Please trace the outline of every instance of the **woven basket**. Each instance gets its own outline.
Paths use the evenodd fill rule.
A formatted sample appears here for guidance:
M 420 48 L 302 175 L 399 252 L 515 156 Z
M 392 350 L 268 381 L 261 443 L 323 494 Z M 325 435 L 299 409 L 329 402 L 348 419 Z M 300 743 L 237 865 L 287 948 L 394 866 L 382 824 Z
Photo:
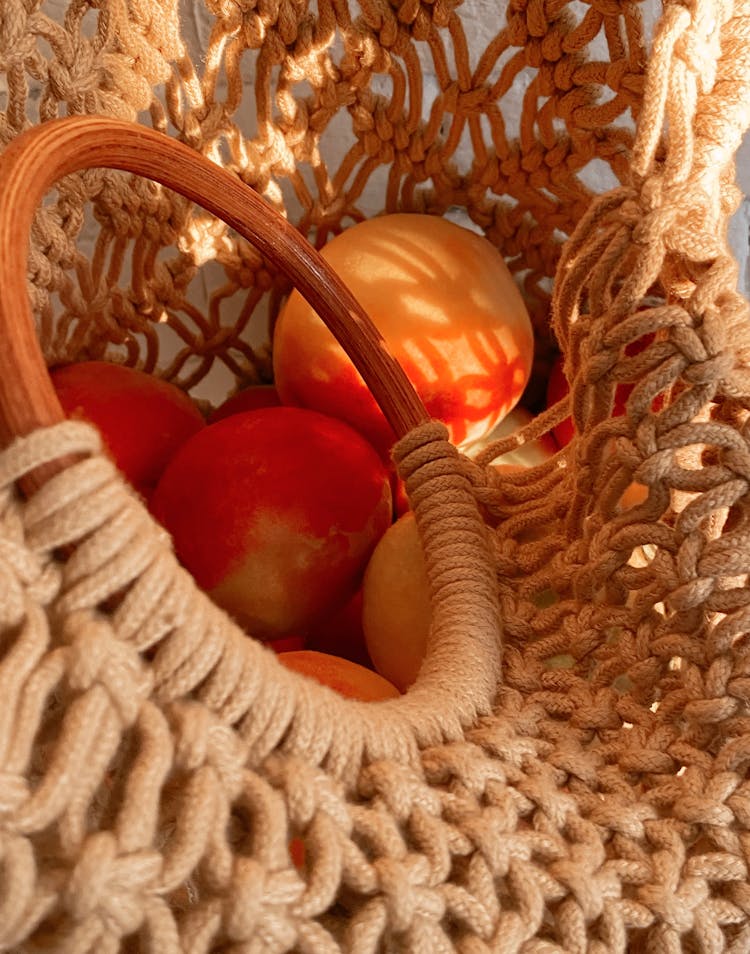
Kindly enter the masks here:
M 214 21 L 204 49 L 190 57 L 175 2 L 71 2 L 52 20 L 33 1 L 4 0 L 0 13 L 0 67 L 6 80 L 0 166 L 0 698 L 0 950 L 32 954 L 336 952 L 526 952 L 750 952 L 750 493 L 750 320 L 726 241 L 727 219 L 737 204 L 732 157 L 750 117 L 750 5 L 666 2 L 647 55 L 635 3 L 516 0 L 505 11 L 446 3 L 206 0 Z M 351 702 L 289 671 L 210 602 L 176 561 L 167 538 L 110 464 L 92 427 L 62 420 L 45 367 L 56 361 L 108 357 L 157 373 L 196 393 L 216 374 L 226 389 L 269 378 L 269 349 L 250 340 L 250 317 L 272 316 L 292 282 L 307 294 L 346 346 L 401 438 L 394 453 L 417 517 L 432 586 L 433 624 L 428 656 L 416 685 L 400 699 L 372 704 Z M 509 479 L 488 465 L 511 439 L 473 462 L 455 450 L 440 423 L 431 422 L 367 322 L 299 234 L 318 244 L 365 214 L 399 209 L 444 214 L 460 209 L 500 248 L 518 277 L 534 320 L 540 369 L 562 348 L 572 396 L 524 430 L 530 441 L 573 412 L 578 437 L 552 461 Z M 597 196 L 584 182 L 592 164 L 612 171 L 620 185 Z M 625 416 L 610 417 L 615 387 L 635 381 Z M 622 492 L 634 479 L 648 488 L 644 503 L 622 510 Z M 503 105 L 520 82 L 526 90 L 517 130 Z M 292 836 L 305 842 L 305 867 L 298 870 L 288 854 Z M 75 244 L 86 221 L 97 224 L 93 249 Z M 651 344 L 634 357 L 625 348 L 651 331 Z M 194 288 L 205 278 L 210 294 L 203 309 Z

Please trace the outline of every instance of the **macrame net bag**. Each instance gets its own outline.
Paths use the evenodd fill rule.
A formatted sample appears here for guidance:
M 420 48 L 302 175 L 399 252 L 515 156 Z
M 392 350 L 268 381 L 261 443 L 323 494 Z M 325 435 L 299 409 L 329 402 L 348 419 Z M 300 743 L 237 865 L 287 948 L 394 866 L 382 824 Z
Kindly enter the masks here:
M 647 42 L 635 2 L 514 0 L 506 6 L 404 1 L 208 0 L 204 48 L 188 50 L 172 0 L 4 0 L 0 7 L 0 138 L 7 158 L 24 130 L 67 115 L 103 116 L 154 128 L 227 170 L 223 181 L 249 185 L 316 246 L 353 222 L 385 210 L 461 214 L 503 251 L 532 313 L 540 368 L 561 348 L 572 394 L 525 429 L 529 441 L 573 413 L 578 435 L 556 458 L 509 479 L 488 464 L 513 438 L 473 460 L 455 452 L 442 425 L 403 419 L 396 453 L 420 527 L 432 587 L 433 625 L 428 657 L 415 687 L 399 699 L 373 704 L 351 702 L 289 671 L 210 602 L 176 561 L 168 539 L 103 455 L 96 431 L 81 423 L 39 419 L 22 428 L 4 419 L 0 474 L 0 950 L 31 954 L 349 952 L 582 954 L 750 951 L 750 587 L 750 319 L 724 237 L 738 200 L 732 159 L 750 116 L 750 6 L 744 1 L 667 2 Z M 32 313 L 44 363 L 107 357 L 159 374 L 201 398 L 209 380 L 227 392 L 271 376 L 266 330 L 293 277 L 261 246 L 178 192 L 136 173 L 134 148 L 120 170 L 60 140 L 57 182 L 29 224 L 28 289 L 7 263 L 23 272 L 26 252 L 6 248 L 4 317 L 21 325 Z M 1 393 L 30 408 L 47 387 L 31 383 L 5 329 Z M 393 413 L 402 379 L 383 355 L 368 380 Z M 635 383 L 624 416 L 610 416 L 616 387 Z M 623 507 L 623 492 L 634 482 L 644 486 L 641 502 Z M 291 862 L 291 838 L 305 842 L 305 866 Z M 591 188 L 591 168 L 613 187 Z

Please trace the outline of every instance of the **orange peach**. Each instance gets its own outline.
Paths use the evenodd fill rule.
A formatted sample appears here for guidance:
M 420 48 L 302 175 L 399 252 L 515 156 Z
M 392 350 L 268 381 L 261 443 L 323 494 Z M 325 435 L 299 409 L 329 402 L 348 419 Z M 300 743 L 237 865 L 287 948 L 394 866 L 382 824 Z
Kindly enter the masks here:
M 204 419 L 190 397 L 173 384 L 133 368 L 102 361 L 89 361 L 54 368 L 49 374 L 64 411 L 70 417 L 83 418 L 98 427 L 104 443 L 118 468 L 139 493 L 148 498 L 172 456 L 187 439 L 205 427 Z
M 413 512 L 407 512 L 388 528 L 373 552 L 365 572 L 363 587 L 362 625 L 368 651 L 375 670 L 404 692 L 415 680 L 425 654 L 431 618 L 430 589 L 424 557 Z
M 618 503 L 618 510 L 623 511 L 640 505 L 646 501 L 648 497 L 648 487 L 638 482 L 633 481 L 628 485 Z
M 276 390 L 272 385 L 258 385 L 249 387 L 231 396 L 216 408 L 208 417 L 208 423 L 212 424 L 234 414 L 266 407 L 279 406 L 281 403 Z
M 167 468 L 153 496 L 152 512 L 171 534 L 178 557 L 205 591 L 251 633 L 265 639 L 302 632 L 309 623 L 334 610 L 353 595 L 374 545 L 390 523 L 392 503 L 387 469 L 374 450 L 358 433 L 342 422 L 305 409 L 272 407 L 231 416 L 209 426 L 184 445 Z
M 377 673 L 349 660 L 329 654 L 308 650 L 279 653 L 278 658 L 287 668 L 307 676 L 347 697 L 363 701 L 373 701 L 400 696 L 397 688 Z
M 483 237 L 439 217 L 416 214 L 392 214 L 360 222 L 325 245 L 321 253 L 362 304 L 415 387 L 431 415 L 447 424 L 454 444 L 462 444 L 481 438 L 517 403 L 530 375 L 533 350 L 532 327 L 523 300 L 499 251 Z M 363 433 L 385 458 L 394 440 L 393 432 L 350 359 L 303 297 L 294 291 L 280 313 L 274 330 L 273 361 L 276 387 L 283 403 L 311 408 L 341 418 Z

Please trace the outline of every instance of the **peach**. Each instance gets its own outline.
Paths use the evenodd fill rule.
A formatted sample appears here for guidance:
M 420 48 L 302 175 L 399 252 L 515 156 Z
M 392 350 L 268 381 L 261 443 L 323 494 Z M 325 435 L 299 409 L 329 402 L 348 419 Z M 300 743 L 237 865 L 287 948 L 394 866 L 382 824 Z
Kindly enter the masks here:
M 251 633 L 265 639 L 303 632 L 310 623 L 335 610 L 354 594 L 373 547 L 390 522 L 392 503 L 387 469 L 372 447 L 347 424 L 312 411 L 295 408 L 273 407 L 233 415 L 205 428 L 182 447 L 166 469 L 152 499 L 152 512 L 172 535 L 177 556 L 209 595 Z
M 244 389 L 229 397 L 208 416 L 208 423 L 212 424 L 234 414 L 266 407 L 279 406 L 281 403 L 276 390 L 272 385 L 256 385 Z
M 425 654 L 432 612 L 428 576 L 413 512 L 407 512 L 388 528 L 373 552 L 364 575 L 363 590 L 362 624 L 368 651 L 375 670 L 404 692 L 415 680 Z
M 646 501 L 648 497 L 648 487 L 638 482 L 632 481 L 625 490 L 618 504 L 618 510 L 623 511 L 640 505 Z
M 190 397 L 173 384 L 133 368 L 102 361 L 88 361 L 54 368 L 49 374 L 63 409 L 69 417 L 83 418 L 98 427 L 104 443 L 119 470 L 140 494 L 148 498 L 173 455 L 187 439 L 205 427 L 205 421 Z
M 305 648 L 345 658 L 369 668 L 373 668 L 366 647 L 362 625 L 362 590 L 360 586 L 350 600 L 343 606 L 330 615 L 312 625 L 307 631 L 305 639 Z
M 278 654 L 285 652 L 302 650 L 306 648 L 306 638 L 297 634 L 292 634 L 267 641 L 266 645 Z
M 410 504 L 407 496 L 405 482 L 394 472 L 391 477 L 392 481 L 392 489 L 394 504 L 394 520 L 410 510 Z
M 437 216 L 414 214 L 391 214 L 360 222 L 324 245 L 321 254 L 347 284 L 372 319 L 434 418 L 445 422 L 456 445 L 481 438 L 517 403 L 530 375 L 533 351 L 532 327 L 523 300 L 500 253 L 487 239 Z M 273 362 L 275 381 L 282 403 L 312 408 L 343 419 L 361 432 L 386 458 L 395 436 L 355 367 L 318 316 L 298 292 L 293 292 L 278 316 L 273 337 Z
M 311 678 L 335 690 L 344 696 L 362 701 L 374 701 L 400 696 L 398 689 L 379 674 L 349 660 L 329 654 L 308 650 L 279 653 L 278 660 L 288 668 Z

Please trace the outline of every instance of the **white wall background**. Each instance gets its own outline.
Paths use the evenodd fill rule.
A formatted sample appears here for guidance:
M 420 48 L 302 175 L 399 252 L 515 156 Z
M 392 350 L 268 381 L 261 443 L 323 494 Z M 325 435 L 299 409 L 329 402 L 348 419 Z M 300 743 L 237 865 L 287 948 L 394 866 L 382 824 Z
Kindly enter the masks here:
M 740 268 L 739 286 L 745 296 L 750 297 L 750 134 L 746 136 L 738 153 L 736 163 L 737 181 L 745 197 L 740 207 L 730 223 L 729 238 Z

